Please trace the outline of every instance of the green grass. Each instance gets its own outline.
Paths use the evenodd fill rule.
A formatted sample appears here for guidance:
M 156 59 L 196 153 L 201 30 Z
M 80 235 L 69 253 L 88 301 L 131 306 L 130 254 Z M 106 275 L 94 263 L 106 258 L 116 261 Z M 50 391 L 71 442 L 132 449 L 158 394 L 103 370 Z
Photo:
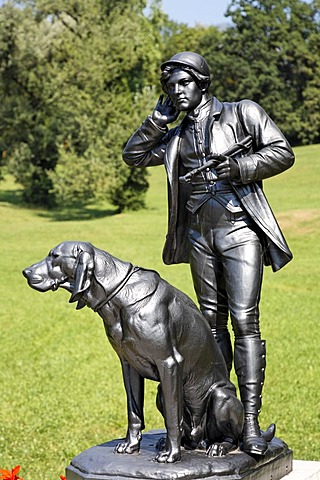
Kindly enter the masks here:
M 119 362 L 105 336 L 101 318 L 88 309 L 77 311 L 68 302 L 69 295 L 64 291 L 41 294 L 30 289 L 20 272 L 23 268 L 43 258 L 51 247 L 64 240 L 86 240 L 125 260 L 156 270 L 170 282 L 194 298 L 192 283 L 187 265 L 167 266 L 162 264 L 161 253 L 167 225 L 166 198 L 166 180 L 162 167 L 151 169 L 148 209 L 142 211 L 113 215 L 110 205 L 78 211 L 48 212 L 44 210 L 25 208 L 21 202 L 21 193 L 8 177 L 0 186 L 1 250 L 1 345 L 0 368 L 1 399 L 0 418 L 0 468 L 11 468 L 20 463 L 23 480 L 57 480 L 73 456 L 92 445 L 125 435 L 126 426 L 126 407 Z M 320 403 L 319 356 L 319 229 L 320 219 L 318 179 L 320 175 L 320 145 L 296 148 L 297 164 L 289 171 L 265 182 L 265 189 L 294 254 L 294 260 L 276 275 L 266 268 L 261 306 L 261 323 L 263 335 L 267 340 L 268 356 L 267 376 L 260 424 L 265 427 L 272 421 L 277 423 L 277 435 L 284 439 L 294 451 L 295 459 L 320 460 L 320 430 L 319 407 Z M 164 425 L 155 405 L 156 384 L 147 381 L 145 409 L 147 429 L 160 428 Z

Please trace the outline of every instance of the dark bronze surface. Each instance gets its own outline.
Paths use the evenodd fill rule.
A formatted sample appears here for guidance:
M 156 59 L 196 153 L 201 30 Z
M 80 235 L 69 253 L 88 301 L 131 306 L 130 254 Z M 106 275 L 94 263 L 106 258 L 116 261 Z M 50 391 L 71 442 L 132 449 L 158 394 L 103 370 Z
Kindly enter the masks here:
M 287 140 L 263 108 L 253 101 L 223 102 L 209 95 L 210 74 L 207 62 L 198 53 L 181 51 L 162 64 L 161 83 L 166 97 L 161 96 L 154 110 L 127 142 L 123 152 L 123 160 L 132 167 L 165 166 L 168 182 L 169 214 L 168 231 L 162 257 L 166 264 L 190 263 L 194 286 L 201 311 L 206 318 L 222 352 L 229 370 L 234 366 L 237 376 L 241 400 L 244 406 L 245 420 L 243 435 L 243 451 L 264 455 L 268 447 L 268 438 L 261 434 L 258 421 L 266 369 L 266 342 L 260 338 L 259 307 L 264 265 L 271 265 L 275 272 L 291 261 L 292 255 L 263 191 L 262 181 L 287 170 L 294 164 L 294 154 Z M 231 155 L 229 149 L 249 135 L 251 141 L 248 148 Z M 180 124 L 170 129 L 168 125 L 178 119 L 180 113 L 185 114 Z M 228 325 L 230 318 L 235 340 L 232 347 Z M 269 432 L 274 431 L 274 426 L 270 426 Z M 212 165 L 207 163 L 212 158 Z
M 108 338 L 119 357 L 122 367 L 124 384 L 127 396 L 128 416 L 127 437 L 116 446 L 116 452 L 132 454 L 140 449 L 141 433 L 144 428 L 143 406 L 144 392 L 144 377 L 159 382 L 157 406 L 163 416 L 167 432 L 166 443 L 156 456 L 158 462 L 175 462 L 181 458 L 181 443 L 191 448 L 210 448 L 210 455 L 222 455 L 236 447 L 243 429 L 243 408 L 241 402 L 236 398 L 235 389 L 229 379 L 224 359 L 205 319 L 190 298 L 166 282 L 154 271 L 143 269 L 122 261 L 86 242 L 64 242 L 51 250 L 45 259 L 25 269 L 23 273 L 31 287 L 41 292 L 63 288 L 71 293 L 70 302 L 77 302 L 77 309 L 87 305 L 102 317 Z

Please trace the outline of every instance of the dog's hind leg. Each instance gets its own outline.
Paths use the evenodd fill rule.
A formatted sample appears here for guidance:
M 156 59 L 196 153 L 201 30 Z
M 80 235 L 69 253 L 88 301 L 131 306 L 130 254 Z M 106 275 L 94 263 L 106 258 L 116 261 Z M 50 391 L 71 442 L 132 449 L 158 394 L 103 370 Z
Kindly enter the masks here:
M 127 405 L 128 427 L 126 437 L 124 442 L 120 443 L 114 448 L 117 453 L 126 453 L 131 454 L 140 450 L 141 433 L 145 426 L 144 423 L 143 411 L 144 395 L 144 379 L 127 361 L 120 357 L 122 368 L 124 384 L 127 396 Z
M 229 452 L 237 448 L 242 432 L 244 420 L 243 406 L 240 401 L 229 388 L 220 386 L 211 390 L 211 396 L 208 408 L 207 426 L 210 445 L 207 451 L 207 455 L 212 456 L 220 456 L 225 455 Z

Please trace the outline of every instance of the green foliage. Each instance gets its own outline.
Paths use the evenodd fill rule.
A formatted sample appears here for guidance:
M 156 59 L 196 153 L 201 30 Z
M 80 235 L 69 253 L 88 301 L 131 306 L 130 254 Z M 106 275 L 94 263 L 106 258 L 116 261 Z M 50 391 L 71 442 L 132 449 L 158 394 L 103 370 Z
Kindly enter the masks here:
M 117 199 L 116 203 L 119 213 L 126 209 L 133 210 L 138 210 L 142 207 L 145 207 L 145 202 L 141 203 L 141 198 L 146 192 L 149 186 L 146 176 L 142 176 L 140 171 L 136 169 L 131 169 L 127 178 L 123 174 L 123 163 L 119 164 L 115 178 L 114 187 L 111 187 L 110 192 L 110 199 Z M 126 178 L 125 182 L 122 181 Z
M 160 58 L 157 35 L 152 25 L 143 14 L 144 2 L 108 2 L 108 6 L 98 0 L 77 2 L 40 0 L 35 2 L 20 2 L 22 8 L 16 8 L 9 3 L 0 8 L 0 16 L 3 26 L 1 65 L 2 82 L 0 86 L 6 93 L 6 102 L 0 108 L 4 113 L 0 128 L 1 150 L 6 152 L 9 169 L 23 186 L 26 200 L 44 204 L 54 201 L 58 204 L 86 204 L 108 195 L 119 209 L 124 208 L 123 200 L 111 193 L 121 191 L 121 184 L 133 185 L 131 171 L 127 167 L 121 169 L 121 175 L 109 177 L 115 166 L 120 164 L 123 145 L 136 125 L 124 118 L 129 114 L 136 92 L 141 92 L 144 86 L 156 82 L 156 72 Z M 144 189 L 139 188 L 134 194 L 135 200 L 131 203 L 132 194 L 127 197 L 132 206 L 143 205 Z M 136 185 L 144 183 L 145 172 L 139 171 L 134 174 Z M 145 105 L 140 105 L 140 113 L 140 118 L 146 115 Z M 115 178 L 120 182 L 112 190 L 108 187 L 114 186 Z
M 145 205 L 144 198 L 149 185 L 147 180 L 148 176 L 148 171 L 144 168 L 140 169 L 128 167 L 120 158 L 114 160 L 110 165 L 110 185 L 108 197 L 112 204 L 118 207 L 118 211 L 129 210 L 137 210 Z M 130 113 L 122 119 L 122 123 L 112 123 L 110 127 L 115 137 L 123 138 L 123 132 L 133 133 L 130 129 L 130 125 L 134 124 L 136 129 L 141 122 L 152 110 L 157 102 L 157 93 L 155 88 L 151 87 L 144 87 L 141 92 L 137 92 L 134 96 L 132 102 L 129 107 Z
M 166 33 L 164 36 L 163 61 L 167 60 L 177 52 L 186 51 L 191 51 L 200 52 L 206 58 L 208 53 L 217 50 L 222 40 L 222 32 L 217 27 L 211 26 L 207 27 L 200 25 L 193 27 L 189 27 L 184 24 L 177 24 L 169 21 Z
M 236 26 L 225 31 L 222 55 L 214 57 L 216 52 L 212 51 L 211 59 L 215 59 L 219 75 L 218 82 L 224 84 L 225 92 L 230 100 L 234 100 L 245 97 L 257 101 L 266 109 L 293 144 L 302 143 L 310 143 L 319 141 L 320 122 L 320 94 L 319 71 L 320 67 L 319 50 L 319 9 L 318 0 L 308 3 L 301 0 L 280 0 L 276 3 L 271 0 L 232 0 L 228 13 Z
M 103 147 L 95 151 L 94 145 L 89 147 L 81 157 L 77 154 L 72 146 L 67 149 L 62 147 L 60 153 L 58 162 L 55 169 L 48 173 L 53 185 L 52 191 L 59 206 L 67 205 L 71 206 L 80 205 L 85 205 L 95 200 L 101 200 L 97 193 L 106 192 L 108 187 L 106 169 L 105 163 L 101 157 Z
M 0 416 L 0 468 L 11 468 L 17 464 L 21 465 L 20 475 L 26 480 L 42 479 L 56 480 L 74 456 L 85 449 L 115 438 L 122 438 L 126 431 L 126 404 L 119 362 L 105 336 L 101 318 L 87 308 L 77 311 L 68 301 L 69 295 L 64 291 L 41 294 L 30 289 L 21 273 L 22 268 L 43 258 L 51 247 L 64 240 L 86 240 L 120 258 L 157 271 L 167 280 L 195 299 L 188 265 L 167 266 L 162 264 L 161 254 L 167 223 L 166 177 L 163 167 L 152 167 L 150 171 L 150 181 L 145 210 L 109 216 L 91 206 L 91 218 L 84 217 L 87 212 L 58 221 L 53 213 L 42 209 L 27 209 L 21 206 L 20 192 L 8 178 L 0 186 L 0 239 L 2 247 L 1 274 L 1 293 L 2 305 L 0 317 L 1 340 L 0 381 L 2 388 Z M 278 434 L 293 450 L 295 459 L 320 460 L 320 419 L 317 407 L 320 401 L 319 364 L 319 253 L 320 212 L 318 187 L 314 179 L 320 176 L 320 145 L 295 148 L 297 159 L 292 169 L 265 182 L 264 187 L 294 254 L 294 260 L 275 275 L 269 268 L 265 270 L 261 307 L 261 332 L 267 340 L 267 366 L 261 420 L 263 429 L 275 420 Z M 146 429 L 163 428 L 163 421 L 155 406 L 156 382 L 147 382 L 145 403 Z
M 4 100 L 0 107 L 2 120 L 0 126 L 1 150 L 5 152 L 9 168 L 25 188 L 25 198 L 46 203 L 48 189 L 52 186 L 46 174 L 47 170 L 53 168 L 57 159 L 57 149 L 55 143 L 57 128 L 57 120 L 51 116 L 51 106 L 45 99 L 52 94 L 50 82 L 50 69 L 47 68 L 46 61 L 49 52 L 47 43 L 48 31 L 47 26 L 43 22 L 35 20 L 31 10 L 27 8 L 23 11 L 14 7 L 9 3 L 0 9 L 0 40 L 1 48 L 0 67 L 1 79 L 0 86 L 1 96 Z

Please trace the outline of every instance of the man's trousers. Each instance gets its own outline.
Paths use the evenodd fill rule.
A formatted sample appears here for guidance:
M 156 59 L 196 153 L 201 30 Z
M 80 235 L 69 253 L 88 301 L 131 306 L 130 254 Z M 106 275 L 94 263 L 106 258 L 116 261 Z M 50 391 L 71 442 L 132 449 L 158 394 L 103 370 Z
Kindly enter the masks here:
M 244 211 L 231 212 L 212 197 L 192 216 L 191 223 L 188 235 L 190 250 L 190 263 L 194 286 L 201 310 L 209 322 L 213 333 L 218 336 L 226 332 L 229 312 L 235 337 L 260 337 L 259 320 L 259 306 L 263 269 L 263 256 L 262 245 L 252 220 Z

